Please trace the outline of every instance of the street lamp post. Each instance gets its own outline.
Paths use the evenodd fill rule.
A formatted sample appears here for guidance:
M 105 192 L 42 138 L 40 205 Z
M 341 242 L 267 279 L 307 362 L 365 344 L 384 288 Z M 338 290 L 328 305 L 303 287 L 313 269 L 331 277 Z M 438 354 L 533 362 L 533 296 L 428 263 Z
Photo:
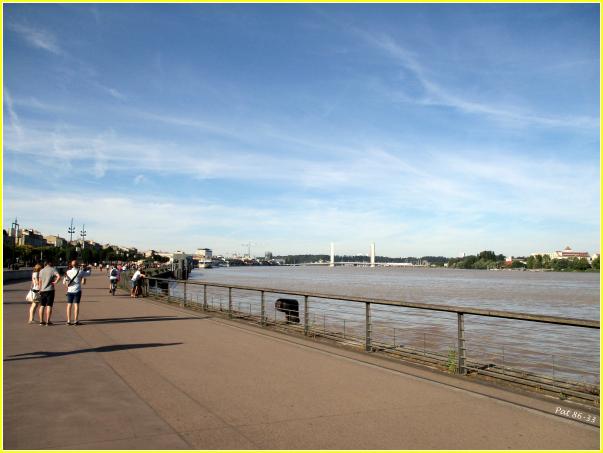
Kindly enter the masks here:
M 69 228 L 68 227 L 68 232 L 70 235 L 70 245 L 73 240 L 73 235 L 75 232 L 76 231 L 74 226 L 73 223 L 73 217 L 71 220 L 71 224 Z
M 85 248 L 85 238 L 87 235 L 87 233 L 85 229 L 85 225 L 83 225 L 81 230 L 80 233 L 82 240 L 82 248 Z
M 15 220 L 11 225 L 11 229 L 14 233 L 13 247 L 12 260 L 12 266 L 14 267 L 16 260 L 15 256 L 16 254 L 16 248 L 17 242 L 19 225 L 20 226 L 16 217 Z

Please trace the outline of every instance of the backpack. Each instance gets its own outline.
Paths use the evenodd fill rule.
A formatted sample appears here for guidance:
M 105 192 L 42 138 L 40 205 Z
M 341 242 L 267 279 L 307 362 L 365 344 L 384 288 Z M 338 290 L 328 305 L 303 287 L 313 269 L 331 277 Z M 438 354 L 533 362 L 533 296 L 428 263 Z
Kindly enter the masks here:
M 112 269 L 110 275 L 111 276 L 116 277 L 117 275 L 117 271 L 116 269 Z

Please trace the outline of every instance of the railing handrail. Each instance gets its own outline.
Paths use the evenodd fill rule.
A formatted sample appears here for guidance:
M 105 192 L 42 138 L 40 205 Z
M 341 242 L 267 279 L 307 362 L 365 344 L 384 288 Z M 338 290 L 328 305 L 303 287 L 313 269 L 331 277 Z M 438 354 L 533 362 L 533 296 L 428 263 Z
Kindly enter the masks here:
M 446 305 L 441 305 L 389 300 L 385 299 L 377 299 L 354 296 L 349 296 L 315 293 L 303 291 L 295 291 L 271 288 L 247 286 L 199 281 L 181 280 L 149 276 L 149 279 L 180 283 L 218 287 L 254 291 L 262 291 L 268 293 L 282 294 L 303 296 L 335 300 L 341 300 L 355 302 L 420 309 L 461 314 L 500 318 L 538 322 L 550 324 L 565 325 L 580 327 L 600 329 L 600 322 L 597 320 L 592 320 L 576 318 L 570 318 L 505 311 L 479 309 L 467 307 L 457 307 Z

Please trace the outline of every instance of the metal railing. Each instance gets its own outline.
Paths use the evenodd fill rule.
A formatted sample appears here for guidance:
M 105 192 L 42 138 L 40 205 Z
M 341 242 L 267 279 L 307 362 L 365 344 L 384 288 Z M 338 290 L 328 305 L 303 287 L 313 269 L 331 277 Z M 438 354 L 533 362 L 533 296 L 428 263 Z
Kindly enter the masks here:
M 149 276 L 144 286 L 144 294 L 185 307 L 206 311 L 222 312 L 230 318 L 237 318 L 307 336 L 327 338 L 350 346 L 360 347 L 368 352 L 381 352 L 418 362 L 439 366 L 462 375 L 474 373 L 505 380 L 565 397 L 571 396 L 599 404 L 599 360 L 582 360 L 588 366 L 564 367 L 559 359 L 568 358 L 560 354 L 552 355 L 552 364 L 535 357 L 538 351 L 502 344 L 502 355 L 491 351 L 499 346 L 480 341 L 480 351 L 472 350 L 472 357 L 468 357 L 466 322 L 470 319 L 470 326 L 480 328 L 484 319 L 494 319 L 515 323 L 536 323 L 568 329 L 579 329 L 582 337 L 586 331 L 599 333 L 599 321 L 524 313 L 357 297 L 197 281 L 176 280 Z M 289 322 L 289 318 L 265 302 L 268 294 L 275 296 L 296 296 L 304 299 L 299 305 L 299 324 Z M 404 335 L 421 329 L 425 322 L 435 318 L 455 324 L 454 332 L 422 331 L 422 339 L 414 333 L 412 340 Z M 401 328 L 399 324 L 411 320 L 415 323 L 412 328 Z M 536 372 L 525 369 L 531 358 Z M 530 335 L 533 329 L 523 330 L 522 335 Z M 577 374 L 588 379 L 574 379 Z M 552 370 L 552 375 L 540 371 Z M 581 360 L 572 357 L 573 363 Z M 433 314 L 426 318 L 425 312 Z

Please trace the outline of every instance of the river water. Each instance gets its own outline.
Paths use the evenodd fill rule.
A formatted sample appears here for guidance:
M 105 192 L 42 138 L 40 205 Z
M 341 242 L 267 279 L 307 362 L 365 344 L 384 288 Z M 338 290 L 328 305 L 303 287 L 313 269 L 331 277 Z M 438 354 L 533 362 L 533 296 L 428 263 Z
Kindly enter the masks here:
M 237 267 L 194 270 L 191 280 L 335 295 L 367 297 L 381 299 L 529 313 L 587 319 L 599 319 L 600 274 L 582 273 L 459 270 L 436 268 L 353 267 L 345 266 L 331 268 L 319 266 L 284 267 Z M 560 326 L 466 315 L 467 356 L 483 362 L 501 364 L 550 376 L 595 384 L 599 384 L 599 330 Z M 372 305 L 375 336 L 380 341 L 443 352 L 456 345 L 456 315 L 429 311 Z M 311 306 L 312 322 L 330 329 L 346 329 L 350 335 L 363 331 L 364 305 L 330 300 L 314 300 Z M 256 296 L 248 294 L 237 298 L 249 302 L 249 310 L 256 312 Z M 211 300 L 226 301 L 223 294 L 212 289 Z M 267 307 L 272 308 L 276 294 L 267 298 Z M 269 316 L 277 313 L 270 309 Z

